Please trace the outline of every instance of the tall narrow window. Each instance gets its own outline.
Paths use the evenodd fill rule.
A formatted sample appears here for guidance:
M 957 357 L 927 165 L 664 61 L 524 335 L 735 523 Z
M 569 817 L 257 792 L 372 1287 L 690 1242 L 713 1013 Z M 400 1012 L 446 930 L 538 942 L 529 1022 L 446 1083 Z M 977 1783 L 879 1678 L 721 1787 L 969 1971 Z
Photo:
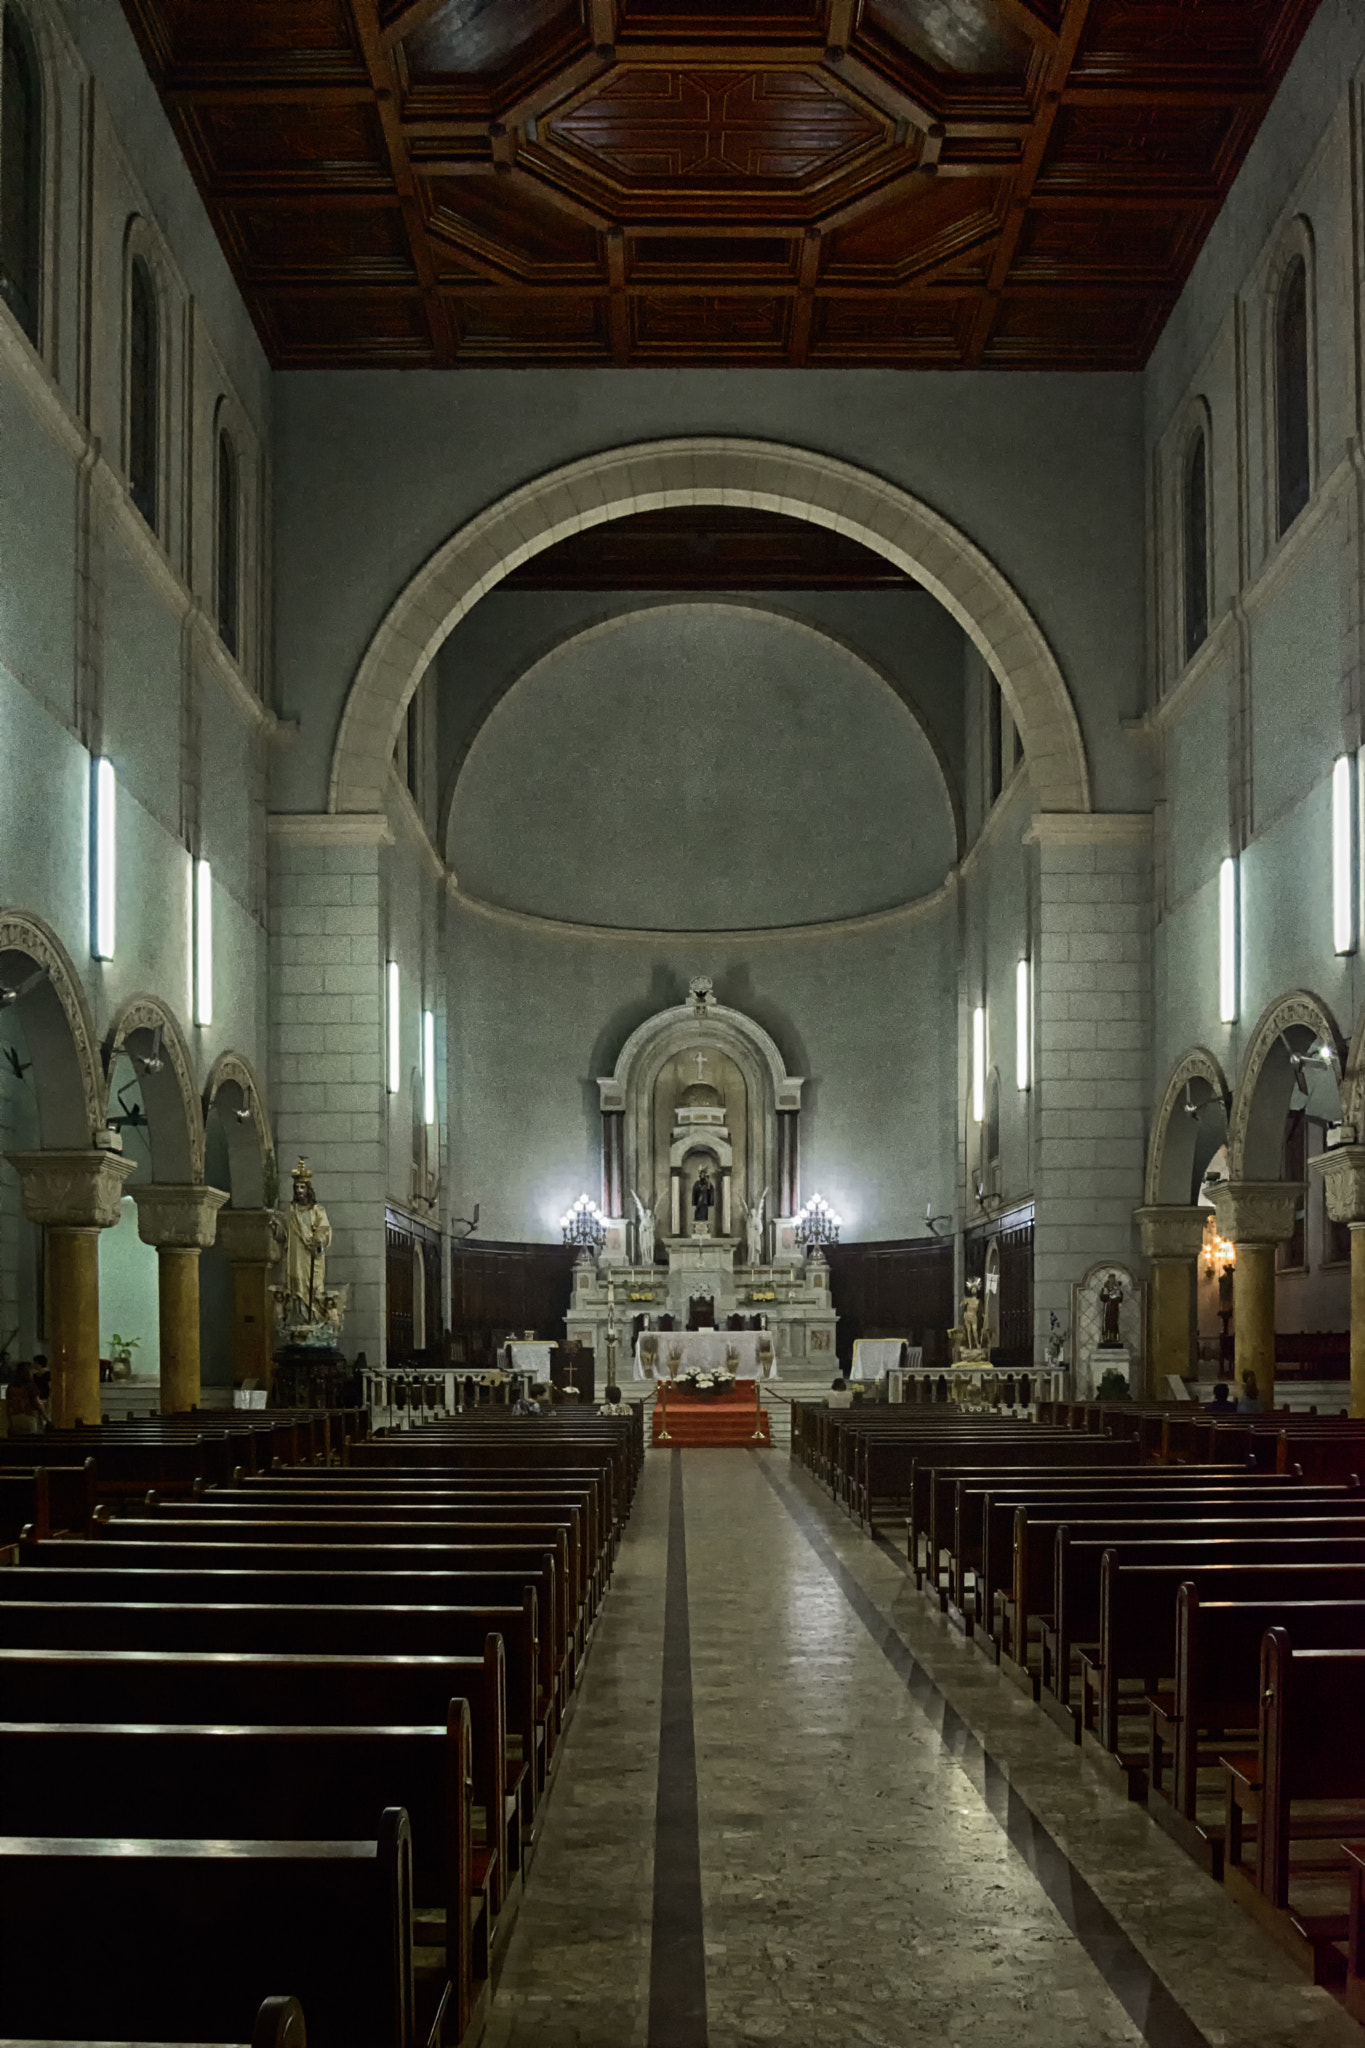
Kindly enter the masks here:
M 0 65 L 0 294 L 34 345 L 39 340 L 42 204 L 41 98 L 36 53 L 21 18 L 12 6 L 4 11 L 3 43 Z
M 240 627 L 240 493 L 238 463 L 232 439 L 226 428 L 220 428 L 217 441 L 216 619 L 220 639 L 230 654 L 235 656 L 239 653 Z
M 1206 437 L 1202 428 L 1197 431 L 1188 449 L 1183 480 L 1183 563 L 1184 655 L 1187 663 L 1207 639 L 1209 620 L 1208 504 L 1208 465 Z
M 157 530 L 158 490 L 159 326 L 155 288 L 147 265 L 141 257 L 133 257 L 130 273 L 129 306 L 128 460 L 129 483 L 132 500 L 152 530 Z
M 1308 338 L 1308 287 L 1306 263 L 1301 255 L 1293 257 L 1281 282 L 1275 317 L 1275 388 L 1277 476 L 1277 533 L 1283 535 L 1308 503 L 1311 485 Z

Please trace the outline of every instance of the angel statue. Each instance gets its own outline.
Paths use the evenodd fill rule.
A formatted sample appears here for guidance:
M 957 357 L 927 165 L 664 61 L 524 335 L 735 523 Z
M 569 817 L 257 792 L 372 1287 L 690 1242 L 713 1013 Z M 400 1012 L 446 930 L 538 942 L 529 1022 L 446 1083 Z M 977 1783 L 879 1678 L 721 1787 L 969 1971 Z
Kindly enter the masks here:
M 744 1210 L 748 1261 L 751 1267 L 762 1265 L 765 1239 L 765 1216 L 766 1202 L 769 1189 L 765 1186 L 757 1202 L 751 1205 L 741 1201 L 741 1206 Z
M 654 1205 L 647 1207 L 636 1192 L 631 1190 L 637 1213 L 637 1260 L 640 1265 L 653 1266 L 655 1259 L 656 1214 Z

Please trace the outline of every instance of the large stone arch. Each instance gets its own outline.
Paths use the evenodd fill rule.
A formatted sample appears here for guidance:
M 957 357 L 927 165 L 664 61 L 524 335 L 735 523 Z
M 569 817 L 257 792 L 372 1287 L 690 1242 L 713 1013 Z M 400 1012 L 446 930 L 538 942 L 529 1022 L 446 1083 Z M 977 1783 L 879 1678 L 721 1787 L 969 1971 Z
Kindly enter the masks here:
M 1294 1057 L 1316 1040 L 1328 1048 L 1338 1084 L 1343 1074 L 1344 1051 L 1337 1025 L 1326 1005 L 1311 991 L 1298 990 L 1272 1003 L 1257 1022 L 1249 1041 L 1234 1099 L 1228 1138 L 1230 1180 L 1238 1182 L 1245 1180 L 1280 1181 L 1285 1121 L 1295 1083 Z
M 1194 1179 L 1196 1159 L 1203 1133 L 1196 1118 L 1205 1105 L 1216 1103 L 1222 1113 L 1222 1129 L 1225 1136 L 1231 1092 L 1219 1060 L 1203 1046 L 1196 1046 L 1187 1051 L 1174 1066 L 1155 1118 L 1149 1146 L 1144 1199 L 1147 1206 L 1186 1207 L 1196 1202 Z M 1186 1105 L 1194 1106 L 1196 1116 L 1188 1115 Z
M 269 1200 L 275 1156 L 270 1122 L 260 1083 L 251 1063 L 234 1051 L 224 1051 L 212 1065 L 201 1100 L 205 1125 L 212 1110 L 217 1106 L 227 1150 L 231 1199 L 235 1209 L 258 1209 L 272 1205 Z
M 840 531 L 909 572 L 957 619 L 996 676 L 1022 736 L 1036 803 L 1044 811 L 1075 812 L 1090 809 L 1089 772 L 1079 725 L 1056 658 L 1030 611 L 998 568 L 948 520 L 909 493 L 862 469 L 806 449 L 742 438 L 699 437 L 638 444 L 598 454 L 558 469 L 503 498 L 460 529 L 413 577 L 391 607 L 361 661 L 339 724 L 327 806 L 334 813 L 382 811 L 389 763 L 405 706 L 443 641 L 465 613 L 515 567 L 571 533 L 637 512 L 686 505 L 729 504 L 780 513 Z
M 41 920 L 16 910 L 0 910 L 0 1016 L 15 1016 L 23 1029 L 30 1060 L 44 1150 L 89 1150 L 107 1126 L 106 1093 L 93 1018 L 74 966 L 56 934 Z
M 203 1115 L 188 1045 L 176 1015 L 159 997 L 142 993 L 129 998 L 118 1011 L 105 1042 L 105 1074 L 111 1078 L 118 1054 L 126 1053 L 135 1064 L 147 1119 L 154 1181 L 179 1186 L 197 1185 L 204 1181 L 205 1139 Z
M 577 623 L 547 640 L 484 707 L 482 717 L 449 767 L 440 799 L 436 842 L 443 857 L 451 861 L 450 826 L 460 779 L 476 738 L 494 712 L 516 686 L 530 677 L 544 662 L 586 640 L 607 635 L 644 613 L 675 610 L 695 611 L 699 605 L 710 609 L 747 612 L 781 621 L 854 657 L 889 689 L 910 716 L 934 759 L 950 814 L 957 859 L 966 852 L 966 828 L 961 790 L 941 744 L 884 665 L 849 637 L 763 596 L 718 594 L 692 598 L 649 598 L 604 616 Z

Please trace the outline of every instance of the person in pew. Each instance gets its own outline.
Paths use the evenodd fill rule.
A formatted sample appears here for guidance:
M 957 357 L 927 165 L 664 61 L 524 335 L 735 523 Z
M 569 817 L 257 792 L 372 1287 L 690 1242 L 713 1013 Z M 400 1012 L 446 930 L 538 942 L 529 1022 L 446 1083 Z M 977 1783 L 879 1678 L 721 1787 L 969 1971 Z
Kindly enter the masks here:
M 13 1434 L 39 1433 L 46 1425 L 48 1418 L 46 1405 L 38 1389 L 31 1367 L 26 1362 L 20 1362 L 5 1393 L 5 1405 L 9 1431 Z
M 1206 1412 L 1213 1414 L 1231 1414 L 1236 1412 L 1236 1404 L 1231 1398 L 1231 1389 L 1229 1383 L 1220 1380 L 1214 1387 L 1211 1400 L 1205 1404 Z
M 1242 1375 L 1242 1395 L 1236 1405 L 1236 1412 L 1240 1414 L 1260 1414 L 1264 1412 L 1264 1404 L 1260 1396 L 1258 1384 L 1254 1372 L 1247 1370 Z
M 851 1407 L 853 1399 L 852 1392 L 844 1377 L 841 1375 L 836 1377 L 832 1383 L 830 1392 L 827 1398 L 827 1405 L 831 1408 L 845 1409 Z
M 623 1418 L 628 1416 L 629 1410 L 622 1397 L 619 1388 L 613 1384 L 606 1387 L 604 1391 L 604 1398 L 597 1411 L 601 1417 Z
M 32 1368 L 34 1385 L 42 1402 L 46 1403 L 50 1397 L 50 1382 L 51 1378 L 49 1362 L 46 1354 L 35 1354 Z
M 519 1398 L 513 1407 L 512 1414 L 522 1416 L 539 1416 L 544 1412 L 543 1405 L 548 1390 L 540 1383 L 533 1383 L 527 1394 Z

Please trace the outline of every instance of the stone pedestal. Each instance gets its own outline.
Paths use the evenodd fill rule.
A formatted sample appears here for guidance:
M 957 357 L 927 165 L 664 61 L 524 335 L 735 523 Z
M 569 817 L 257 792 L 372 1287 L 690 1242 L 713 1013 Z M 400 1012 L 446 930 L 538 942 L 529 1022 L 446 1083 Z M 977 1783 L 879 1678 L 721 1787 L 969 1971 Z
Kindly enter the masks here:
M 1350 1145 L 1331 1150 L 1310 1161 L 1310 1167 L 1322 1177 L 1329 1216 L 1335 1222 L 1350 1225 L 1351 1264 L 1350 1355 L 1351 1416 L 1365 1418 L 1365 1145 Z
M 19 1176 L 26 1216 L 45 1230 L 47 1352 L 51 1368 L 51 1413 L 54 1426 L 97 1425 L 101 1418 L 99 1374 L 99 1232 L 118 1224 L 123 1185 L 137 1165 L 114 1152 L 95 1150 L 6 1154 Z
M 215 1241 L 218 1211 L 229 1199 L 226 1192 L 198 1185 L 180 1186 L 154 1183 L 131 1190 L 137 1205 L 139 1237 L 158 1251 L 160 1328 L 160 1405 L 162 1414 L 183 1413 L 199 1405 L 201 1385 L 200 1364 L 199 1255 Z
M 1302 1183 L 1226 1182 L 1213 1189 L 1219 1233 L 1233 1242 L 1236 1252 L 1233 1317 L 1235 1364 L 1238 1383 L 1248 1370 L 1255 1375 L 1258 1393 L 1267 1413 L 1273 1412 L 1275 1391 L 1275 1250 L 1293 1235 L 1296 1210 L 1305 1197 Z
M 1148 1358 L 1149 1393 L 1164 1389 L 1168 1375 L 1192 1376 L 1196 1369 L 1196 1294 L 1197 1266 L 1207 1212 L 1197 1207 L 1146 1207 L 1135 1212 L 1143 1250 L 1150 1263 Z
M 218 1213 L 216 1234 L 232 1268 L 234 1304 L 234 1381 L 238 1386 L 249 1380 L 268 1390 L 273 1380 L 273 1304 L 269 1289 L 271 1272 L 283 1249 L 285 1238 L 284 1226 L 274 1210 L 240 1210 L 228 1207 Z

